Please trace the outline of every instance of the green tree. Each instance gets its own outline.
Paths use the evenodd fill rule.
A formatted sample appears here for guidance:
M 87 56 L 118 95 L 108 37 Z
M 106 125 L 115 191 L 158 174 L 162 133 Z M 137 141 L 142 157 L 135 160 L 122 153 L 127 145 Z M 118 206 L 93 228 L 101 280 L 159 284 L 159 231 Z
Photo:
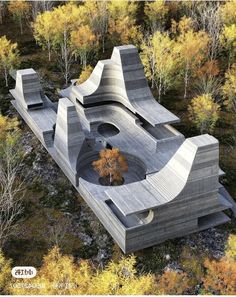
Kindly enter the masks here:
M 225 82 L 221 89 L 223 98 L 224 99 L 224 103 L 227 108 L 227 109 L 232 110 L 235 112 L 236 110 L 236 63 L 234 63 L 231 67 L 231 68 L 226 71 L 225 76 Z
M 13 43 L 4 36 L 3 36 L 1 37 L 0 38 L 0 70 L 1 70 L 3 74 L 5 79 L 6 87 L 8 87 L 8 82 L 9 70 L 10 70 L 15 66 L 18 64 L 18 60 L 19 56 L 18 54 L 17 43 Z
M 174 71 L 176 67 L 176 61 L 177 57 L 175 56 L 174 47 L 174 41 L 170 39 L 167 33 L 163 33 L 156 31 L 153 36 L 150 36 L 146 41 L 142 43 L 141 48 L 142 49 L 141 58 L 144 65 L 145 69 L 146 76 L 150 79 L 152 88 L 156 87 L 158 91 L 158 101 L 161 102 L 161 96 L 173 85 L 174 79 Z
M 202 134 L 206 132 L 212 132 L 219 117 L 220 106 L 216 103 L 214 101 L 211 94 L 203 94 L 203 95 L 193 98 L 188 108 L 190 120 L 194 123 L 201 133 Z
M 226 256 L 235 260 L 236 262 L 236 235 L 234 234 L 230 234 L 227 242 L 226 255 Z

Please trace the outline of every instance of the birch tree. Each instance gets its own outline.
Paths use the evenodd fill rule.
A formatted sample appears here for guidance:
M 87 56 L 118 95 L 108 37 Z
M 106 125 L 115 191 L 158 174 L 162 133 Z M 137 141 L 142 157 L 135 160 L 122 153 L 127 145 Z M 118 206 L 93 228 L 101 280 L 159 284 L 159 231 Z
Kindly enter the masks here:
M 18 53 L 17 47 L 17 43 L 13 43 L 6 38 L 6 36 L 2 36 L 1 38 L 0 36 L 0 70 L 4 76 L 6 87 L 8 87 L 8 82 L 9 70 L 11 70 L 16 64 L 17 66 L 19 56 Z
M 54 23 L 55 15 L 51 12 L 47 11 L 43 13 L 38 15 L 35 22 L 33 24 L 33 31 L 34 37 L 37 43 L 44 49 L 46 48 L 48 51 L 48 60 L 51 61 L 51 55 L 53 43 L 55 36 L 56 29 L 55 28 L 55 21 Z
M 141 55 L 147 77 L 151 80 L 151 86 L 152 88 L 156 87 L 158 92 L 158 101 L 161 102 L 161 98 L 171 86 L 173 83 L 174 76 L 174 72 L 176 65 L 176 59 L 174 49 L 174 41 L 170 39 L 167 33 L 163 33 L 156 31 L 154 35 L 147 38 L 145 43 L 144 41 L 141 46 L 142 51 Z
M 156 0 L 154 1 L 145 3 L 144 11 L 147 23 L 150 28 L 152 34 L 154 34 L 157 30 L 159 31 L 163 31 L 163 28 L 165 24 L 167 15 L 168 13 L 168 6 L 165 5 L 165 1 L 163 0 Z
M 176 51 L 178 54 L 182 63 L 184 74 L 184 98 L 186 98 L 190 79 L 193 75 L 196 69 L 200 67 L 202 62 L 206 56 L 208 51 L 209 40 L 209 36 L 206 32 L 202 31 L 195 32 L 190 26 L 189 28 L 189 22 L 187 22 L 187 19 L 182 19 L 178 25 L 178 29 L 180 33 L 177 37 Z M 184 21 L 184 27 L 182 21 Z M 188 26 L 185 25 L 188 23 Z
M 75 53 L 76 53 L 80 56 L 81 62 L 84 68 L 85 68 L 87 64 L 87 60 L 90 53 L 95 50 L 96 45 L 96 37 L 88 25 L 85 25 L 80 27 L 77 31 L 72 31 L 71 36 L 71 41 L 72 47 Z
M 20 30 L 21 34 L 23 34 L 23 21 L 28 13 L 30 9 L 30 3 L 24 0 L 22 1 L 18 0 L 16 1 L 10 1 L 8 8 L 10 13 L 11 13 L 16 21 L 19 22 Z
M 87 14 L 87 19 L 86 24 L 89 25 L 95 35 L 96 35 L 96 39 L 100 41 L 102 46 L 102 51 L 104 54 L 105 50 L 105 42 L 108 31 L 109 12 L 108 9 L 108 1 L 104 0 L 99 1 L 95 1 L 87 0 L 84 5 L 85 11 L 86 16 Z
M 0 248 L 4 245 L 10 236 L 14 233 L 23 210 L 22 204 L 22 200 L 24 195 L 24 182 L 26 177 L 23 177 L 22 170 L 22 164 L 23 157 L 20 146 L 19 142 L 20 136 L 19 130 L 17 128 L 18 124 L 16 120 L 12 120 L 6 117 L 0 116 L 0 130 L 1 134 L 0 138 L 1 142 L 0 143 Z

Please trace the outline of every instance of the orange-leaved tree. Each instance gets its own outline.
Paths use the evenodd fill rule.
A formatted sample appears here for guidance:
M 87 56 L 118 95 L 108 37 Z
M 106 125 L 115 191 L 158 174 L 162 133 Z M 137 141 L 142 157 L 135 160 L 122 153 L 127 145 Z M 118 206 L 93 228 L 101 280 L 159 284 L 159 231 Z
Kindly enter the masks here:
M 109 179 L 109 183 L 111 186 L 113 182 L 121 182 L 123 178 L 122 175 L 123 173 L 128 171 L 128 166 L 126 160 L 126 159 L 120 152 L 118 148 L 113 148 L 111 149 L 107 149 L 101 150 L 99 154 L 100 158 L 100 159 L 95 161 L 92 163 L 93 167 L 98 173 L 101 177 Z

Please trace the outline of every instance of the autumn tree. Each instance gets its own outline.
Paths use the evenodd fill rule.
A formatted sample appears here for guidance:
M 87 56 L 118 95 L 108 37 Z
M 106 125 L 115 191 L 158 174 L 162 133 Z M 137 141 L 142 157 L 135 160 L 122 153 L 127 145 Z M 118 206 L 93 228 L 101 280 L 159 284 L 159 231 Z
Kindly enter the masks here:
M 202 134 L 206 132 L 212 132 L 219 117 L 220 106 L 216 103 L 214 101 L 211 94 L 204 94 L 199 96 L 192 99 L 190 104 L 188 108 L 190 120 L 194 123 L 201 133 Z
M 108 178 L 109 182 L 109 185 L 111 185 L 115 182 L 121 183 L 123 178 L 122 174 L 128 171 L 128 165 L 127 165 L 125 157 L 121 154 L 118 148 L 114 148 L 110 149 L 105 149 L 100 151 L 99 155 L 100 159 L 92 163 L 94 170 L 97 171 L 101 178 Z
M 91 285 L 88 292 L 89 294 L 102 295 L 135 295 L 154 294 L 155 282 L 154 276 L 150 275 L 151 274 L 138 276 L 135 266 L 136 260 L 134 256 L 130 256 L 128 257 L 122 257 L 118 263 L 111 261 L 103 271 L 99 271 L 99 273 L 92 278 Z
M 48 11 L 45 12 L 37 16 L 35 21 L 33 24 L 33 32 L 36 42 L 44 49 L 46 48 L 48 51 L 48 60 L 51 61 L 51 54 L 52 48 L 54 44 L 53 43 L 55 36 L 55 31 L 56 31 L 54 22 L 55 16 L 52 12 Z
M 22 168 L 23 156 L 22 149 L 20 143 L 20 133 L 18 128 L 18 123 L 15 119 L 11 119 L 6 117 L 0 116 L 0 247 L 3 247 L 9 237 L 14 233 L 17 226 L 19 218 L 23 210 L 22 205 L 22 201 L 24 194 L 24 182 L 27 176 L 22 172 Z
M 131 43 L 136 45 L 140 43 L 142 36 L 139 26 L 136 25 L 136 21 L 137 3 L 131 1 L 131 2 L 124 0 L 119 1 L 113 0 L 109 3 L 108 8 L 110 16 L 109 21 L 109 26 L 108 30 L 112 41 L 116 44 L 118 43 L 125 44 L 129 44 Z
M 210 294 L 223 295 L 235 295 L 236 293 L 236 262 L 233 258 L 224 257 L 217 261 L 215 260 L 210 260 L 208 258 L 205 262 L 205 266 L 207 270 L 207 274 L 203 277 L 203 281 L 204 289 L 205 289 L 204 293 Z
M 12 264 L 11 260 L 6 259 L 3 254 L 1 250 L 0 251 L 0 294 L 3 295 L 8 293 L 7 290 L 7 286 L 10 280 L 11 270 L 11 264 Z
M 77 84 L 81 84 L 87 80 L 90 76 L 93 70 L 93 67 L 89 65 L 84 68 L 83 69 L 78 80 L 77 79 Z
M 14 1 L 10 1 L 9 6 L 8 4 L 8 9 L 9 11 L 13 16 L 16 21 L 19 22 L 20 27 L 20 31 L 22 35 L 23 33 L 23 21 L 26 17 L 27 13 L 29 12 L 30 6 L 29 2 L 24 0 L 18 0 Z
M 38 270 L 37 276 L 31 280 L 32 285 L 37 284 L 43 284 L 43 287 L 32 286 L 31 290 L 22 286 L 18 288 L 15 286 L 10 286 L 10 293 L 21 295 L 27 294 L 34 295 L 58 295 L 56 294 L 71 295 L 125 295 L 150 294 L 154 291 L 155 283 L 155 278 L 151 275 L 137 275 L 137 272 L 135 268 L 135 258 L 132 256 L 128 257 L 124 257 L 117 263 L 111 262 L 102 270 L 98 269 L 93 269 L 89 262 L 82 260 L 77 264 L 72 256 L 62 255 L 58 247 L 55 247 L 49 251 L 48 255 L 44 257 L 43 264 Z M 27 283 L 27 280 L 21 280 L 20 283 Z M 14 283 L 18 283 L 17 279 Z
M 52 12 L 54 15 L 54 19 L 55 31 L 53 43 L 54 43 L 54 47 L 58 56 L 58 61 L 66 82 L 67 85 L 70 76 L 70 72 L 71 66 L 73 62 L 74 54 L 71 45 L 71 32 L 77 28 L 82 23 L 81 14 L 82 13 L 80 8 L 76 6 L 76 4 L 70 2 L 66 4 L 55 8 Z
M 194 80 L 195 81 L 194 86 L 198 93 L 201 94 L 207 94 L 211 93 L 213 96 L 217 96 L 220 91 L 221 84 L 220 86 L 219 72 L 220 72 L 217 60 L 209 60 L 204 63 L 200 68 L 196 70 L 196 74 Z
M 220 8 L 220 13 L 223 20 L 224 24 L 228 26 L 236 23 L 236 1 L 234 0 L 229 0 L 225 2 L 223 6 L 222 4 Z
M 72 256 L 62 255 L 58 247 L 55 247 L 49 251 L 49 253 L 43 258 L 43 264 L 38 271 L 36 277 L 31 280 L 32 284 L 43 284 L 42 287 L 33 286 L 30 290 L 27 288 L 14 286 L 10 286 L 10 294 L 25 294 L 36 295 L 40 294 L 53 295 L 61 294 L 66 295 L 73 295 L 77 294 L 81 295 L 86 294 L 87 289 L 90 284 L 91 274 L 89 264 L 85 261 L 81 261 L 79 266 L 74 262 L 74 258 Z M 17 279 L 14 283 L 18 283 Z M 21 280 L 20 282 L 26 282 Z
M 145 69 L 146 76 L 150 79 L 152 88 L 156 87 L 158 92 L 158 101 L 161 102 L 161 96 L 172 86 L 174 78 L 174 72 L 176 65 L 176 59 L 174 49 L 174 41 L 170 39 L 167 33 L 163 33 L 156 31 L 153 36 L 148 37 L 146 41 L 142 43 L 141 47 L 142 51 L 141 56 Z
M 168 6 L 166 5 L 164 0 L 156 0 L 154 1 L 145 3 L 144 11 L 146 19 L 146 21 L 151 30 L 152 35 L 153 34 L 158 30 L 158 31 L 162 31 L 166 21 L 166 17 L 168 13 Z
M 225 82 L 221 89 L 224 102 L 225 106 L 230 110 L 236 111 L 236 63 L 234 63 L 231 67 L 231 68 L 226 71 L 225 76 Z
M 9 70 L 10 70 L 15 66 L 17 65 L 18 61 L 18 56 L 19 58 L 17 47 L 17 43 L 13 43 L 4 36 L 0 37 L 0 70 L 1 70 L 3 75 L 4 75 L 6 87 L 8 86 L 8 82 Z
M 231 258 L 235 260 L 236 262 L 236 235 L 234 234 L 230 234 L 228 238 L 226 250 L 226 256 L 229 258 Z
M 89 54 L 93 51 L 94 51 L 97 44 L 96 41 L 96 37 L 88 25 L 83 25 L 76 31 L 72 31 L 71 36 L 71 43 L 74 50 L 74 53 L 78 54 L 81 60 L 81 62 L 84 68 L 86 67 Z
M 224 49 L 228 52 L 228 67 L 229 69 L 231 65 L 234 61 L 235 63 L 236 51 L 236 24 L 234 24 L 227 26 L 225 25 L 222 31 L 222 33 L 220 37 L 221 44 Z
M 195 15 L 195 19 L 198 24 L 198 30 L 202 30 L 207 32 L 210 38 L 209 42 L 209 46 L 208 50 L 210 59 L 213 60 L 216 58 L 219 52 L 220 44 L 220 36 L 223 25 L 221 14 L 221 9 L 220 11 L 221 4 L 217 1 L 203 1 L 198 5 L 196 6 Z
M 97 40 L 102 43 L 102 48 L 103 54 L 105 51 L 105 42 L 108 31 L 109 14 L 108 5 L 108 1 L 104 0 L 99 1 L 95 1 L 87 0 L 84 5 L 85 14 L 87 17 L 86 23 L 91 29 L 96 36 L 96 40 Z
M 187 96 L 187 92 L 190 80 L 199 66 L 206 56 L 208 48 L 209 38 L 206 32 L 202 31 L 195 32 L 193 28 L 192 29 L 192 24 L 191 19 L 186 18 L 182 18 L 178 25 L 174 24 L 174 30 L 180 33 L 177 38 L 176 51 L 180 58 L 184 73 L 184 98 L 188 97 Z M 173 23 L 172 25 L 172 31 L 173 29 Z
M 186 294 L 186 292 L 190 287 L 190 281 L 186 273 L 173 271 L 174 270 L 166 270 L 163 274 L 157 277 L 157 294 L 160 295 L 179 295 Z

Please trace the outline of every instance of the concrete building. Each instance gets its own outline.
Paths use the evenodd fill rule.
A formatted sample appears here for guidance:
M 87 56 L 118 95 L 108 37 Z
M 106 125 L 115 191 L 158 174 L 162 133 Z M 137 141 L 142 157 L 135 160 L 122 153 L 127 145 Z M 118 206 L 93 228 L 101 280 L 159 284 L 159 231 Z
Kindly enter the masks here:
M 219 144 L 216 138 L 207 134 L 187 139 L 170 124 L 179 122 L 178 117 L 156 102 L 148 86 L 137 49 L 133 45 L 114 47 L 111 59 L 99 61 L 88 80 L 78 86 L 73 80 L 70 87 L 61 91 L 61 98 L 57 104 L 52 103 L 43 93 L 37 74 L 33 69 L 17 70 L 15 89 L 10 91 L 15 99 L 11 102 L 35 134 L 114 239 L 125 253 L 145 248 L 162 242 L 168 239 L 182 236 L 228 222 L 230 218 L 223 212 L 229 208 L 236 215 L 236 204 L 219 181 L 219 176 L 224 174 L 219 167 Z M 92 161 L 97 160 L 100 149 L 116 147 L 125 155 L 129 168 L 128 172 L 124 174 L 124 184 L 119 186 L 101 186 L 97 172 L 92 167 Z

